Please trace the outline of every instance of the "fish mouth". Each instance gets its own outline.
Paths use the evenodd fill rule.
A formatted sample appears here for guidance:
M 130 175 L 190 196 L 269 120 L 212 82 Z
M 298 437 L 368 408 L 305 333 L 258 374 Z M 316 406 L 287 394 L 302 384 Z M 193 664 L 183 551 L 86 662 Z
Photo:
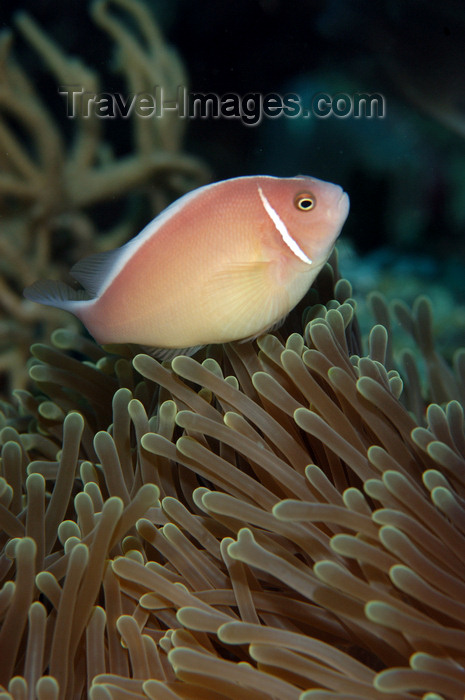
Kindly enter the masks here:
M 350 200 L 348 194 L 342 190 L 340 195 L 336 203 L 337 210 L 341 217 L 346 218 L 349 212 L 350 206 Z
M 329 220 L 342 227 L 348 215 L 350 207 L 350 202 L 349 197 L 345 191 L 339 186 L 337 186 L 337 190 L 334 194 L 332 200 L 327 204 L 326 215 Z

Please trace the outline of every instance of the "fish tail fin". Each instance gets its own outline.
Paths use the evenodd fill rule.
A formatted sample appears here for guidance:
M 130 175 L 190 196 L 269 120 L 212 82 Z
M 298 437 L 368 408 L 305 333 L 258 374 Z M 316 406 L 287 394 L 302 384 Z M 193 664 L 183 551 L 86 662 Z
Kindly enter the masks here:
M 82 303 L 93 300 L 93 299 L 85 290 L 81 289 L 76 290 L 63 282 L 50 280 L 39 280 L 24 289 L 23 293 L 24 297 L 31 301 L 63 309 L 75 313 Z

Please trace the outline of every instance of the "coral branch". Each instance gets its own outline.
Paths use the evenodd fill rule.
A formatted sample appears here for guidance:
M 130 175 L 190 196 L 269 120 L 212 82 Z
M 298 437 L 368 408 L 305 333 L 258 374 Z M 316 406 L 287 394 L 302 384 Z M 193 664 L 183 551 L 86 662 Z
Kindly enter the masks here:
M 14 354 L 25 367 L 29 346 L 38 333 L 49 333 L 55 326 L 58 316 L 48 308 L 33 308 L 21 298 L 23 287 L 40 277 L 60 277 L 80 257 L 119 245 L 136 233 L 142 222 L 132 201 L 141 209 L 146 198 L 144 218 L 157 213 L 172 197 L 208 180 L 208 171 L 199 160 L 182 152 L 182 138 L 186 122 L 170 112 L 159 118 L 143 119 L 133 115 L 125 122 L 132 135 L 133 150 L 115 158 L 111 142 L 105 138 L 102 120 L 90 109 L 88 118 L 79 113 L 71 122 L 72 132 L 70 137 L 63 118 L 56 116 L 38 93 L 26 70 L 15 61 L 12 52 L 12 33 L 4 31 L 0 36 L 0 229 L 2 258 L 0 268 L 0 321 L 3 313 L 29 331 L 21 334 L 22 341 L 11 354 L 9 344 L 0 343 L 0 353 L 4 353 L 4 360 L 0 365 L 0 393 L 8 381 L 7 367 Z M 178 86 L 186 84 L 185 71 L 175 50 L 167 46 L 160 30 L 148 7 L 137 0 L 99 0 L 91 5 L 92 19 L 114 40 L 118 67 L 129 92 L 152 92 L 155 85 L 163 86 L 167 97 L 174 97 Z M 73 86 L 92 94 L 100 92 L 101 77 L 78 57 L 70 56 L 26 13 L 17 13 L 15 20 L 17 28 L 39 57 L 59 88 Z M 94 219 L 100 207 L 107 201 L 126 203 L 127 214 L 100 235 L 88 235 L 96 230 Z M 128 14 L 129 23 L 122 22 L 112 10 Z M 15 359 L 13 370 L 18 381 L 17 363 Z M 24 371 L 21 387 L 28 380 Z

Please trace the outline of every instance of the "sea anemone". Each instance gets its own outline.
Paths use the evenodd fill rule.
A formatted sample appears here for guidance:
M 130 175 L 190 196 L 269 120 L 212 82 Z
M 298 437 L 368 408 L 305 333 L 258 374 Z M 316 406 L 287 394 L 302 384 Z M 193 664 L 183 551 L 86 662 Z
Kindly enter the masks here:
M 393 331 L 387 308 L 379 294 L 369 300 L 378 322 L 369 334 L 367 354 L 363 354 L 348 281 L 335 280 L 329 265 L 319 280 L 320 300 L 307 299 L 302 335 L 296 332 L 295 314 L 280 333 L 212 349 L 202 361 L 183 356 L 162 364 L 145 354 L 110 354 L 72 331 L 55 331 L 51 346 L 34 345 L 30 374 L 38 390 L 15 392 L 19 409 L 4 405 L 0 491 L 1 556 L 0 561 L 0 700 L 50 700 L 88 698 L 92 700 L 155 699 L 255 700 L 396 699 L 459 700 L 465 693 L 465 442 L 463 406 L 465 402 L 465 351 L 458 351 L 451 370 L 437 353 L 432 340 L 430 303 L 419 298 L 412 311 L 400 303 L 393 306 L 395 315 L 419 346 L 400 354 L 398 371 L 390 346 Z

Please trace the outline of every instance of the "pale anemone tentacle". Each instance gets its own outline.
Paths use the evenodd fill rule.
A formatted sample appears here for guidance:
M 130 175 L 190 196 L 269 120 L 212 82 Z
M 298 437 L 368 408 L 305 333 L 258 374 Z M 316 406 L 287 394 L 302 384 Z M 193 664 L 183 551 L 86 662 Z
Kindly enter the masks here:
M 465 363 L 456 360 L 453 384 L 441 357 L 422 339 L 430 365 L 421 393 L 416 378 L 405 394 L 397 371 L 390 367 L 385 334 L 378 325 L 371 335 L 368 355 L 364 357 L 354 320 L 350 286 L 346 281 L 305 314 L 310 321 L 302 335 L 293 332 L 288 337 L 264 336 L 258 342 L 215 349 L 203 363 L 187 357 L 161 364 L 146 355 L 109 356 L 88 341 L 57 332 L 52 347 L 35 346 L 32 372 L 38 391 L 17 393 L 20 410 L 6 405 L 0 413 L 0 696 L 6 700 L 58 700 L 64 697 L 87 697 L 91 700 L 149 699 L 256 700 L 330 700 L 462 700 L 465 690 L 464 646 L 465 632 L 465 481 L 461 474 L 465 456 L 463 399 Z M 446 393 L 446 405 L 426 407 L 439 390 Z M 334 290 L 329 266 L 317 284 Z

